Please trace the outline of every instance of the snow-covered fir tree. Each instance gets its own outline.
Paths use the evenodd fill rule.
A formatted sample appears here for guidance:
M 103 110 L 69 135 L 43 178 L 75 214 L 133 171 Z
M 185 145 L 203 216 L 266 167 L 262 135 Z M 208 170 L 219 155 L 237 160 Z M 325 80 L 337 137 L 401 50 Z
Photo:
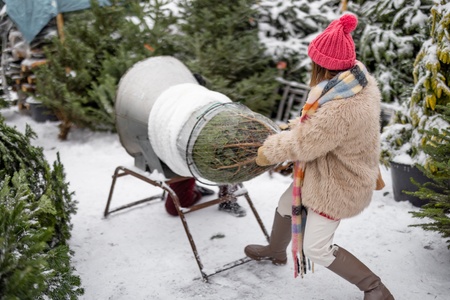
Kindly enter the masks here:
M 283 75 L 286 79 L 305 83 L 309 83 L 308 72 L 311 62 L 307 55 L 307 49 L 310 42 L 314 37 L 325 29 L 331 21 L 335 20 L 341 14 L 339 0 L 293 0 L 289 1 L 283 0 L 264 0 L 259 2 L 256 6 L 259 12 L 259 37 L 261 41 L 267 48 L 268 53 L 278 62 L 286 62 L 287 66 Z
M 423 43 L 428 36 L 428 18 L 432 0 L 382 0 L 378 1 L 361 1 L 361 7 L 359 11 L 361 23 L 364 23 L 362 34 L 357 46 L 360 56 L 360 60 L 363 61 L 379 82 L 384 102 L 402 102 L 409 97 L 414 84 L 412 74 L 414 61 Z
M 0 299 L 75 299 L 83 293 L 80 278 L 74 274 L 74 269 L 71 264 L 72 254 L 67 242 L 71 235 L 71 217 L 76 211 L 76 203 L 65 179 L 64 169 L 58 155 L 52 169 L 45 158 L 42 149 L 31 145 L 30 140 L 36 136 L 28 125 L 25 134 L 21 133 L 5 124 L 0 116 Z
M 450 70 L 450 43 L 448 32 L 450 21 L 449 0 L 444 0 L 435 2 L 428 20 L 430 27 L 430 36 L 423 44 L 414 64 L 414 80 L 415 84 L 411 96 L 404 101 L 394 117 L 392 124 L 386 127 L 382 135 L 382 161 L 387 164 L 392 161 L 413 165 L 418 164 L 427 167 L 427 157 L 423 151 L 422 146 L 427 143 L 427 134 L 423 135 L 423 130 L 428 130 L 432 128 L 444 129 L 449 127 L 449 123 L 443 118 L 442 109 L 438 105 L 447 106 L 450 102 L 450 90 L 449 86 Z

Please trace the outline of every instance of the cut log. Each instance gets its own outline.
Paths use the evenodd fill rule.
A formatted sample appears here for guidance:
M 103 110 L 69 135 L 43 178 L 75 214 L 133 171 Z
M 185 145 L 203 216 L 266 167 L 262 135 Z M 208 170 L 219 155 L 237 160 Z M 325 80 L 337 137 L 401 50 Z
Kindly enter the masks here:
M 11 77 L 17 85 L 20 85 L 23 81 L 24 77 L 18 74 L 14 75 Z
M 30 84 L 24 83 L 26 84 L 22 84 L 21 86 L 21 90 L 24 92 L 34 92 L 35 90 L 35 86 Z
M 36 77 L 33 73 L 31 76 L 30 74 L 27 78 L 28 85 L 29 84 L 35 84 L 36 80 Z
M 24 59 L 21 64 L 21 68 L 23 72 L 25 72 L 42 65 L 47 63 L 47 59 Z

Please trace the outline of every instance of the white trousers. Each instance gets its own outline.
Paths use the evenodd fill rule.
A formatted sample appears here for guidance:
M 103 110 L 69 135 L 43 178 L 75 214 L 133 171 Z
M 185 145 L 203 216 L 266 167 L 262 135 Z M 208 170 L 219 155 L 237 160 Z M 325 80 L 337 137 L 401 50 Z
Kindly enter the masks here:
M 333 254 L 338 247 L 333 244 L 334 234 L 341 220 L 331 220 L 319 214 L 308 208 L 308 213 L 306 221 L 306 225 L 304 235 L 303 250 L 306 256 L 313 262 L 323 266 L 327 267 L 334 261 L 335 257 Z M 282 195 L 279 201 L 277 211 L 282 216 L 291 216 L 292 210 L 292 195 L 293 183 L 288 188 Z

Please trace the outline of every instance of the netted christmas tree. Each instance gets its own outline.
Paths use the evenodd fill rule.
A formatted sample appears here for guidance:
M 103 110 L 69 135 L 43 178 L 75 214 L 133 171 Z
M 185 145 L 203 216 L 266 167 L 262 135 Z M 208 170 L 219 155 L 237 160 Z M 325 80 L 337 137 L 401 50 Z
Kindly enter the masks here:
M 450 78 L 450 42 L 448 34 L 448 27 L 450 23 L 450 17 L 447 0 L 436 3 L 431 9 L 431 15 L 428 20 L 431 21 L 430 32 L 430 38 L 424 42 L 414 64 L 414 80 L 415 84 L 411 96 L 404 102 L 396 114 L 392 124 L 386 127 L 382 135 L 382 161 L 387 164 L 400 158 L 403 163 L 416 164 L 426 166 L 427 157 L 421 147 L 427 143 L 427 135 L 422 132 L 434 128 L 448 128 L 449 124 L 443 117 L 443 111 L 441 107 L 450 103 L 450 91 L 448 78 Z
M 251 6 L 257 1 L 245 0 L 220 1 L 198 0 L 180 1 L 180 17 L 183 21 L 180 25 L 180 35 L 177 39 L 178 47 L 175 55 L 183 61 L 193 73 L 200 74 L 205 80 L 208 88 L 226 95 L 236 102 L 243 103 L 253 111 L 269 115 L 278 96 L 274 92 L 276 88 L 276 69 L 271 57 L 265 54 L 265 49 L 258 38 L 257 11 Z
M 427 222 L 415 225 L 413 226 L 419 226 L 426 230 L 439 232 L 443 238 L 447 239 L 448 248 L 450 248 L 450 219 L 450 127 L 444 128 L 438 128 L 434 127 L 424 132 L 427 141 L 423 147 L 424 152 L 429 156 L 425 167 L 419 166 L 426 176 L 432 180 L 432 181 L 419 186 L 419 190 L 412 194 L 422 199 L 429 200 L 429 203 L 425 204 L 418 212 L 412 212 L 412 215 L 417 218 L 427 219 Z M 445 106 L 437 106 L 442 111 L 443 118 L 450 124 L 450 103 Z
M 355 43 L 359 52 L 359 59 L 363 62 L 378 80 L 384 102 L 402 102 L 409 98 L 414 83 L 412 78 L 414 60 L 419 52 L 423 43 L 429 35 L 428 16 L 433 0 L 403 0 L 399 1 L 383 0 L 380 1 L 362 1 L 359 12 L 363 30 L 360 40 Z
M 71 235 L 71 217 L 76 211 L 76 201 L 72 200 L 73 192 L 69 192 L 69 186 L 65 179 L 64 169 L 58 157 L 51 168 L 45 158 L 41 149 L 31 145 L 30 139 L 35 137 L 34 132 L 27 126 L 25 134 L 20 133 L 15 129 L 5 125 L 0 117 L 0 295 L 0 299 L 74 299 L 83 294 L 80 279 L 74 272 L 71 262 L 73 254 L 67 243 Z
M 172 52 L 168 39 L 171 29 L 170 25 L 175 22 L 172 12 L 165 7 L 169 1 L 154 0 L 142 1 L 127 0 L 123 1 L 110 1 L 112 5 L 101 7 L 94 0 L 90 9 L 71 13 L 65 15 L 64 39 L 55 38 L 51 47 L 48 47 L 46 53 L 49 63 L 38 69 L 37 74 L 37 98 L 47 106 L 53 109 L 61 121 L 59 137 L 63 140 L 67 138 L 70 128 L 74 125 L 81 127 L 88 127 L 95 130 L 115 130 L 114 113 L 114 101 L 117 84 L 124 72 L 136 62 L 148 56 L 163 54 L 167 51 Z
M 201 179 L 206 179 L 215 183 L 234 184 L 247 181 L 269 170 L 272 166 L 262 167 L 257 165 L 255 161 L 258 149 L 269 136 L 278 132 L 278 126 L 268 118 L 253 112 L 245 106 L 235 103 L 227 103 L 209 107 L 198 119 L 191 132 L 186 150 L 187 165 L 194 176 Z

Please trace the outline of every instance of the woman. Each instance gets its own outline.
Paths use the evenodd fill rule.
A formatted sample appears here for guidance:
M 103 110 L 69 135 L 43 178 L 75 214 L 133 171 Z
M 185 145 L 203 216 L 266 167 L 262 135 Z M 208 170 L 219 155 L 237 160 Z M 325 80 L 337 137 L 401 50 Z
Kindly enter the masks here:
M 377 276 L 355 257 L 342 247 L 332 244 L 334 233 L 342 219 L 352 217 L 362 212 L 370 203 L 378 175 L 379 141 L 380 91 L 374 78 L 368 74 L 365 66 L 356 60 L 355 46 L 350 33 L 356 28 L 357 18 L 351 14 L 347 14 L 334 21 L 309 44 L 308 54 L 312 61 L 311 90 L 299 120 L 290 126 L 290 130 L 270 136 L 258 151 L 257 163 L 261 165 L 269 165 L 287 161 L 295 161 L 294 182 L 281 197 L 276 211 L 269 246 L 250 245 L 245 248 L 246 255 L 255 260 L 269 259 L 275 264 L 287 264 L 286 249 L 292 237 L 294 257 L 303 250 L 305 255 L 313 262 L 324 266 L 355 285 L 364 292 L 364 299 L 395 299 Z M 303 236 L 301 223 L 303 206 L 308 210 Z M 300 259 L 296 272 L 304 271 Z

